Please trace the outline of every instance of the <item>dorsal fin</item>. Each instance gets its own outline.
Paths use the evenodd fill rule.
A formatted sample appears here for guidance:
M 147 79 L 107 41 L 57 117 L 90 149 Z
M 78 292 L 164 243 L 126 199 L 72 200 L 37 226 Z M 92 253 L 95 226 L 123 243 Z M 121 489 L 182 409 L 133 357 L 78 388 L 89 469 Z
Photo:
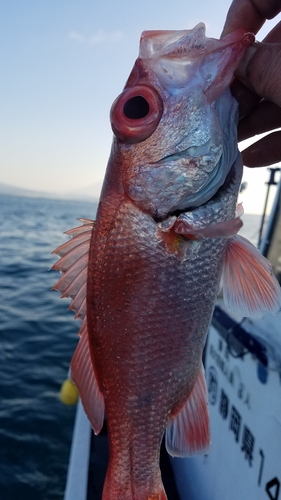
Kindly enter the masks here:
M 180 411 L 170 422 L 166 430 L 166 449 L 171 456 L 186 457 L 198 453 L 206 453 L 210 446 L 210 439 L 209 416 L 207 404 L 208 399 L 203 364 L 199 373 L 191 394 L 183 407 Z
M 63 298 L 69 296 L 72 300 L 69 308 L 76 312 L 75 318 L 85 319 L 86 313 L 86 289 L 88 262 L 89 249 L 92 232 L 94 228 L 95 221 L 87 219 L 79 219 L 83 225 L 65 232 L 73 237 L 71 239 L 56 249 L 52 253 L 59 255 L 60 259 L 51 268 L 61 272 L 62 276 L 52 288 L 61 292 Z

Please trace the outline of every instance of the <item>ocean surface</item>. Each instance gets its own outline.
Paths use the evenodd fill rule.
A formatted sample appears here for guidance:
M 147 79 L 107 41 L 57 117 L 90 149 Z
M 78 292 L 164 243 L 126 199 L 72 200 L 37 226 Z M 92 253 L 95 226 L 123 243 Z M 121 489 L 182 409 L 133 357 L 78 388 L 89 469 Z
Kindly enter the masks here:
M 61 300 L 58 292 L 50 290 L 60 274 L 49 269 L 58 258 L 50 252 L 69 238 L 62 232 L 79 224 L 77 217 L 95 218 L 96 205 L 89 203 L 31 198 L 0 195 L 0 500 L 56 500 L 63 499 L 75 412 L 75 407 L 64 406 L 59 399 L 59 393 L 62 382 L 67 378 L 69 363 L 78 339 L 79 320 L 73 321 L 73 313 L 67 310 L 69 299 Z
M 73 321 L 74 314 L 67 310 L 69 299 L 61 300 L 59 293 L 50 289 L 60 275 L 49 269 L 58 258 L 50 252 L 69 238 L 62 232 L 78 225 L 77 217 L 94 218 L 97 205 L 89 203 L 0 195 L 0 421 L 0 500 L 58 500 L 63 499 L 75 413 L 75 407 L 64 406 L 59 399 L 60 386 L 67 377 L 70 360 L 78 340 L 79 321 Z M 257 243 L 260 221 L 260 216 L 246 214 L 243 232 L 253 243 Z

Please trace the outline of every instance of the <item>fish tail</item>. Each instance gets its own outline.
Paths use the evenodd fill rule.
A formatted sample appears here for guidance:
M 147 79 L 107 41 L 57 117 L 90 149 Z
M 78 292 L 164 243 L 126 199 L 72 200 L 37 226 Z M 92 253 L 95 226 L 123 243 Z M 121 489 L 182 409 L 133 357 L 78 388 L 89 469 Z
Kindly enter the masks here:
M 160 481 L 156 488 L 151 488 L 150 490 L 140 485 L 136 485 L 131 482 L 122 485 L 120 481 L 113 480 L 108 471 L 106 477 L 103 490 L 102 500 L 168 500 L 161 480 Z

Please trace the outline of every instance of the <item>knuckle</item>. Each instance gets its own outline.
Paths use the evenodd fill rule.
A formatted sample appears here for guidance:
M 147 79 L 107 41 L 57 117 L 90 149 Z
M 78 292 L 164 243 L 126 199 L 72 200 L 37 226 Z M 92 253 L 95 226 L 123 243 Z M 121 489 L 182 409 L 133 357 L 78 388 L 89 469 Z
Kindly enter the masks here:
M 281 9 L 279 0 L 252 0 L 252 2 L 255 7 L 257 12 L 258 12 L 264 17 L 267 19 L 271 19 L 277 15 L 280 11 Z
M 267 44 L 265 45 L 261 45 L 256 54 L 249 64 L 247 68 L 246 78 L 248 79 L 251 85 L 258 94 L 266 99 L 272 101 L 281 106 L 281 44 Z

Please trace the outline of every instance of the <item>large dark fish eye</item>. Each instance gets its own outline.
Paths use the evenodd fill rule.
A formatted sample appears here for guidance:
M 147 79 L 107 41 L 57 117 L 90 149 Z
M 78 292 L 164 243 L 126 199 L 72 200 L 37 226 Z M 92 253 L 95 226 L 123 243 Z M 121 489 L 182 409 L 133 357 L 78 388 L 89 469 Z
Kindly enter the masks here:
M 112 129 L 119 141 L 127 143 L 137 143 L 145 140 L 155 131 L 161 118 L 163 111 L 163 102 L 158 92 L 153 87 L 143 84 L 127 88 L 123 92 L 114 102 L 112 106 L 110 116 Z
M 142 96 L 139 95 L 131 98 L 126 101 L 123 108 L 124 114 L 127 118 L 134 119 L 140 119 L 146 117 L 149 112 L 149 104 L 147 100 Z

